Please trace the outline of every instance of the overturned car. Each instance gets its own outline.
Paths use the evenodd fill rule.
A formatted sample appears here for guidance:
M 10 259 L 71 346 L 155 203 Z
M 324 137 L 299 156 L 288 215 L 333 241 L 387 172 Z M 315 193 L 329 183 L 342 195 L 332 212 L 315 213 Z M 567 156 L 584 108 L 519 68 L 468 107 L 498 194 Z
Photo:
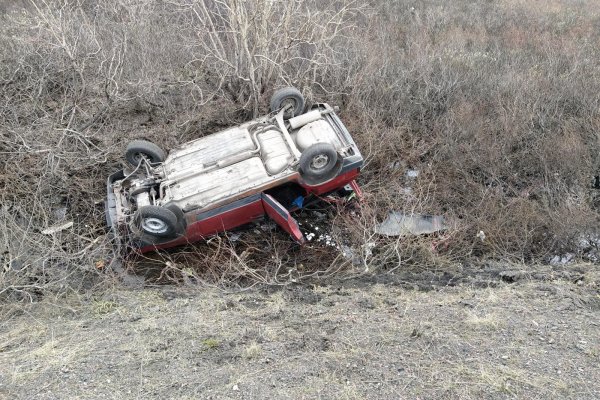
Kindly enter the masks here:
M 363 163 L 363 157 L 349 133 L 329 104 L 317 104 L 305 113 L 305 100 L 297 89 L 289 87 L 277 91 L 270 100 L 271 114 L 181 145 L 167 155 L 159 146 L 144 140 L 134 140 L 127 146 L 125 157 L 130 166 L 111 175 L 107 183 L 106 220 L 116 238 L 143 253 L 190 243 L 268 216 L 300 243 L 305 241 L 297 223 L 290 214 L 311 200 L 333 194 L 361 194 L 355 180 Z

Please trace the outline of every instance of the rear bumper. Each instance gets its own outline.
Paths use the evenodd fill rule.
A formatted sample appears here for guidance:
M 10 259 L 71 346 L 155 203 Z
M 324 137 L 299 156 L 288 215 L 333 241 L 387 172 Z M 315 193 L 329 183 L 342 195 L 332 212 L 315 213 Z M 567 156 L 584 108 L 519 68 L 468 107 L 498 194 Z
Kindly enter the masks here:
M 116 229 L 117 213 L 117 200 L 113 188 L 113 183 L 118 180 L 123 179 L 125 176 L 123 170 L 118 171 L 109 176 L 107 180 L 107 198 L 105 204 L 105 217 L 107 225 L 113 230 Z

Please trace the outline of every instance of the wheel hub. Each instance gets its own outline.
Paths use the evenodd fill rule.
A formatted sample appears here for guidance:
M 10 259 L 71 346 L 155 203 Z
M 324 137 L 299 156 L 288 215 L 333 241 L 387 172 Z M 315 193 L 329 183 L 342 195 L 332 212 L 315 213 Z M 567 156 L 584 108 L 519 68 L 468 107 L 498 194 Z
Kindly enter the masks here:
M 148 155 L 144 153 L 139 152 L 137 153 L 136 153 L 134 157 L 138 162 L 143 159 L 146 160 L 147 160 L 151 157 L 148 157 Z
M 292 98 L 289 98 L 284 100 L 281 104 L 281 108 L 286 110 L 285 115 L 289 117 L 293 116 L 295 108 L 296 108 L 296 100 Z
M 311 166 L 313 169 L 318 170 L 323 168 L 327 165 L 329 161 L 329 157 L 328 156 L 324 154 L 320 154 L 313 158 L 312 163 L 311 161 Z
M 147 232 L 153 234 L 159 234 L 167 232 L 167 224 L 163 221 L 157 218 L 149 217 L 151 218 L 145 218 L 142 223 L 142 229 Z

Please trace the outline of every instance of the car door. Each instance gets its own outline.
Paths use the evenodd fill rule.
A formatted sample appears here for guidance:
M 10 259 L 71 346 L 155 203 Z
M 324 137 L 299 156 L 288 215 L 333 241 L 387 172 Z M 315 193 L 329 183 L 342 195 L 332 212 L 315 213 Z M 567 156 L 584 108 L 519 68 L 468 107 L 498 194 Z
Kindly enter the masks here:
M 304 244 L 305 239 L 299 228 L 298 222 L 291 216 L 287 209 L 274 198 L 268 194 L 262 192 L 261 197 L 265 213 L 272 219 L 284 230 L 289 233 L 296 242 L 300 244 Z

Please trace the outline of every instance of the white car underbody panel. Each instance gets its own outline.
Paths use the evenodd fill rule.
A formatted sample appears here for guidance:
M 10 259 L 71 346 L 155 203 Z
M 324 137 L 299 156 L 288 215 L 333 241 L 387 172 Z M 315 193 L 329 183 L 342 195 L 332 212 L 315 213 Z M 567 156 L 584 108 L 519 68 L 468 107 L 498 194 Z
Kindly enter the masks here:
M 294 151 L 302 151 L 316 143 L 330 143 L 337 149 L 343 149 L 345 145 L 330 123 L 322 118 L 303 125 L 289 132 L 292 142 L 296 149 L 291 150 L 285 136 L 277 125 L 265 119 L 257 120 L 194 140 L 183 147 L 172 151 L 161 167 L 164 179 L 160 186 L 161 204 L 176 203 L 183 211 L 209 206 L 231 197 L 282 179 L 294 173 L 297 161 L 294 157 Z
M 279 176 L 268 176 L 262 161 L 259 157 L 252 157 L 227 167 L 217 169 L 182 180 L 166 190 L 165 202 L 175 202 L 185 211 L 192 208 L 203 207 L 263 185 L 280 178 Z

